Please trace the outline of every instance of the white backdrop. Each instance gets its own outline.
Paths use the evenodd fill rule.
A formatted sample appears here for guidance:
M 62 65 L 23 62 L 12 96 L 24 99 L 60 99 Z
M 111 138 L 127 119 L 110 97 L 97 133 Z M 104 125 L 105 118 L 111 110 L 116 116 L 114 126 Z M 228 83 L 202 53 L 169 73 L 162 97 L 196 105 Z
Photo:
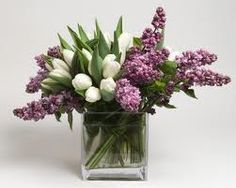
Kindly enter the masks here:
M 50 188 L 55 187 L 59 188 L 96 187 L 152 187 L 168 188 L 173 187 L 187 188 L 212 187 L 216 188 L 220 187 L 235 188 L 236 184 L 236 119 L 235 112 L 236 85 L 234 81 L 236 77 L 235 56 L 236 10 L 236 0 L 219 1 L 211 0 L 157 0 L 135 1 L 119 0 L 115 1 L 107 0 L 92 1 L 72 0 L 37 0 L 0 0 L 0 21 L 1 25 L 0 34 L 0 77 L 1 81 L 0 112 L 0 188 Z M 149 178 L 148 182 L 84 182 L 79 178 L 80 150 L 80 131 L 79 118 L 77 119 L 74 132 L 70 131 L 65 121 L 59 125 L 51 116 L 37 123 L 21 121 L 12 116 L 12 109 L 38 97 L 24 93 L 24 88 L 29 76 L 34 74 L 36 67 L 33 60 L 34 55 L 44 52 L 48 46 L 52 46 L 58 43 L 56 32 L 68 37 L 65 25 L 75 26 L 79 22 L 91 32 L 95 16 L 100 20 L 103 30 L 112 31 L 120 15 L 125 16 L 125 30 L 134 33 L 141 33 L 145 26 L 149 26 L 155 9 L 159 5 L 163 5 L 166 9 L 168 16 L 168 22 L 166 31 L 166 44 L 178 50 L 195 49 L 202 47 L 207 48 L 219 55 L 219 61 L 212 67 L 216 70 L 230 75 L 233 81 L 230 85 L 222 88 L 199 88 L 195 90 L 200 100 L 194 100 L 181 94 L 174 97 L 172 101 L 179 109 L 173 110 L 159 109 L 157 115 L 150 117 L 150 129 Z

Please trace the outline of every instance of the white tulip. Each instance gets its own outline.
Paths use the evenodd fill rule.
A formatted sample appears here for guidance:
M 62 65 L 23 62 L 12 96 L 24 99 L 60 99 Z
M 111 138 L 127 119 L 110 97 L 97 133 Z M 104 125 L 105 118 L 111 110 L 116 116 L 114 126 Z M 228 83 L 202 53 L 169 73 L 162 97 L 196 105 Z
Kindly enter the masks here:
M 47 63 L 46 62 L 45 67 L 46 67 L 48 71 L 52 71 L 54 69 Z
M 91 78 L 87 75 L 82 73 L 79 74 L 78 73 L 72 81 L 72 83 L 73 87 L 77 90 L 81 90 L 80 91 L 88 89 L 91 85 L 92 87 L 92 82 Z
M 85 93 L 85 100 L 91 103 L 93 103 L 99 101 L 101 98 L 101 94 L 99 89 L 95 87 L 91 86 Z
M 55 70 L 56 69 L 64 70 L 68 72 L 69 72 L 69 67 L 68 66 L 63 60 L 55 58 L 54 60 L 53 58 L 52 64 Z
M 112 78 L 119 72 L 121 67 L 119 63 L 114 60 L 116 59 L 115 55 L 111 54 L 107 55 L 104 59 L 102 65 L 103 63 L 103 77 L 105 78 L 112 77 Z
M 106 43 L 107 43 L 109 48 L 111 48 L 112 39 L 110 33 L 106 32 L 105 34 L 104 32 L 104 36 Z
M 74 52 L 70 50 L 66 49 L 63 50 L 63 55 L 64 59 L 69 66 L 71 67 L 72 66 L 72 62 L 74 54 Z
M 48 85 L 53 84 L 59 83 L 58 82 L 50 78 L 47 78 L 45 79 L 40 83 L 45 84 L 50 84 Z
M 82 49 L 82 52 L 84 56 L 85 56 L 89 63 L 88 64 L 88 71 L 91 75 L 91 67 L 92 55 L 88 50 L 84 49 Z
M 53 79 L 53 77 L 63 78 L 72 79 L 71 75 L 69 75 L 71 74 L 66 71 L 62 69 L 54 69 L 53 71 L 49 73 L 49 77 L 50 75 Z
M 121 58 L 120 63 L 122 64 L 125 60 L 126 55 L 126 51 L 130 48 L 132 44 L 132 40 L 133 38 L 131 34 L 127 33 L 122 33 L 118 39 L 119 47 L 119 49 L 121 53 Z
M 177 56 L 180 56 L 182 54 L 178 51 L 174 51 L 172 52 L 171 52 L 168 58 L 169 61 L 175 61 Z
M 109 78 L 101 80 L 100 86 L 100 90 L 102 95 L 103 100 L 107 101 L 111 101 L 114 97 L 114 96 L 116 85 L 115 81 L 111 78 Z
M 52 89 L 49 85 L 41 83 L 42 84 L 40 84 L 43 89 L 50 90 L 51 92 Z

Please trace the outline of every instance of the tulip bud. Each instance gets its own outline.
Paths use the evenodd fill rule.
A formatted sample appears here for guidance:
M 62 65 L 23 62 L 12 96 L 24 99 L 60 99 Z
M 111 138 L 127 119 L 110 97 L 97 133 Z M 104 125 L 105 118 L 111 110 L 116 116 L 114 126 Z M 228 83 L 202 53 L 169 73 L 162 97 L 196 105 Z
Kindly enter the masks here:
M 116 57 L 114 54 L 110 54 L 108 55 L 104 58 L 104 59 L 102 63 L 103 65 L 103 77 L 106 78 L 110 77 L 112 78 L 119 72 L 121 67 L 119 63 L 115 61 Z
M 55 58 L 54 60 L 53 58 L 52 64 L 55 70 L 56 69 L 64 70 L 68 72 L 69 72 L 69 68 L 67 64 L 63 61 L 59 59 Z
M 74 52 L 70 50 L 66 49 L 63 50 L 63 55 L 64 59 L 69 66 L 71 67 L 72 66 L 72 62 L 74 54 Z
M 70 74 L 66 71 L 62 69 L 54 69 L 53 71 L 49 73 L 49 77 L 53 79 L 66 86 L 71 86 L 71 80 L 72 78 Z
M 80 91 L 88 89 L 91 85 L 92 87 L 92 81 L 90 77 L 88 75 L 80 73 L 79 75 L 78 73 L 72 81 L 72 84 L 76 90 L 80 90 Z
M 100 86 L 100 90 L 103 98 L 105 101 L 110 101 L 114 98 L 114 94 L 116 86 L 116 85 L 115 81 L 111 78 L 109 78 L 101 80 Z
M 82 49 L 82 52 L 84 56 L 85 56 L 89 63 L 88 64 L 88 71 L 91 75 L 91 67 L 92 55 L 88 50 L 84 49 Z
M 99 89 L 95 87 L 91 86 L 85 93 L 85 100 L 91 103 L 97 102 L 98 101 L 101 99 L 101 95 Z
M 119 49 L 121 53 L 121 59 L 120 63 L 122 64 L 125 60 L 126 55 L 126 51 L 131 47 L 132 43 L 132 38 L 131 34 L 127 33 L 122 33 L 118 39 L 119 47 Z

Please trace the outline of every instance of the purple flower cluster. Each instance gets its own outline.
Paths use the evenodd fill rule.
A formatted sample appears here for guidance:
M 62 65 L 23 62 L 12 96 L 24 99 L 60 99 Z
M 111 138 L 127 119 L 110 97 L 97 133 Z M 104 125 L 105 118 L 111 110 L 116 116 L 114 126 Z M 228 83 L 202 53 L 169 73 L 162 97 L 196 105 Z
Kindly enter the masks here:
M 154 28 L 158 30 L 159 29 L 163 29 L 165 27 L 166 19 L 166 14 L 163 8 L 162 7 L 158 7 L 156 11 L 156 13 L 153 18 L 152 24 L 154 27 Z
M 150 63 L 156 66 L 163 64 L 168 57 L 170 53 L 168 49 L 162 48 L 164 49 L 162 49 L 159 51 L 153 49 L 145 54 L 145 55 L 147 58 L 149 63 Z
M 18 108 L 13 111 L 14 115 L 24 120 L 32 120 L 37 121 L 44 118 L 46 115 L 50 115 L 55 113 L 59 111 L 60 107 L 61 107 L 65 108 L 66 112 L 72 111 L 74 108 L 83 110 L 82 109 L 82 107 L 78 97 L 74 96 L 71 92 L 64 91 L 55 95 L 46 96 L 42 97 L 39 101 L 34 101 L 30 103 L 28 103 L 25 107 L 21 108 Z
M 183 52 L 181 56 L 179 57 L 177 57 L 177 62 L 178 60 L 179 64 L 182 68 L 183 69 L 187 69 L 194 68 L 206 65 L 210 65 L 217 60 L 217 56 L 214 54 L 210 53 L 206 50 L 201 49 L 194 52 L 190 51 Z
M 137 112 L 139 108 L 141 100 L 140 92 L 138 88 L 134 86 L 132 86 L 129 80 L 125 79 L 121 79 L 116 82 L 116 87 L 115 92 L 116 100 L 121 106 L 125 111 L 133 112 Z
M 216 73 L 210 70 L 205 69 L 201 68 L 196 68 L 198 69 L 187 71 L 185 74 L 185 79 L 189 80 L 188 81 L 188 86 L 194 86 L 192 85 L 203 86 L 221 86 L 227 84 L 231 81 L 230 77 L 222 75 L 223 74 Z
M 143 33 L 142 37 L 141 38 L 143 46 L 144 44 L 145 50 L 149 50 L 155 48 L 156 44 L 160 42 L 163 36 L 162 35 L 160 32 L 154 32 L 153 29 L 149 28 L 146 28 Z
M 42 69 L 41 69 L 36 73 L 38 74 L 34 77 L 30 78 L 30 80 L 28 84 L 26 86 L 26 92 L 29 93 L 35 93 L 39 91 L 41 85 L 40 85 L 43 80 L 48 76 L 48 70 Z
M 41 55 L 39 55 L 34 58 L 36 62 L 36 63 L 40 69 L 42 69 L 46 70 L 46 65 L 45 67 L 46 64 L 45 57 L 42 53 Z
M 58 46 L 54 46 L 56 47 L 49 48 L 47 53 L 49 57 L 50 56 L 56 58 L 62 58 L 62 53 L 61 55 L 60 47 Z

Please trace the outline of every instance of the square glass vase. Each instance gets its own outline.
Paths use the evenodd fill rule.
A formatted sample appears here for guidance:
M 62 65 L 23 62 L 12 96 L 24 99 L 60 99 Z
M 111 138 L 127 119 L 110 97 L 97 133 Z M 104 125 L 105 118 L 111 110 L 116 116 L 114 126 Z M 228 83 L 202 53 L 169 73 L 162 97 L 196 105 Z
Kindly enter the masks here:
M 82 147 L 81 151 L 82 167 L 82 176 L 84 180 L 130 180 L 143 181 L 147 179 L 148 145 L 148 115 L 145 113 L 112 112 L 87 112 L 82 115 Z

